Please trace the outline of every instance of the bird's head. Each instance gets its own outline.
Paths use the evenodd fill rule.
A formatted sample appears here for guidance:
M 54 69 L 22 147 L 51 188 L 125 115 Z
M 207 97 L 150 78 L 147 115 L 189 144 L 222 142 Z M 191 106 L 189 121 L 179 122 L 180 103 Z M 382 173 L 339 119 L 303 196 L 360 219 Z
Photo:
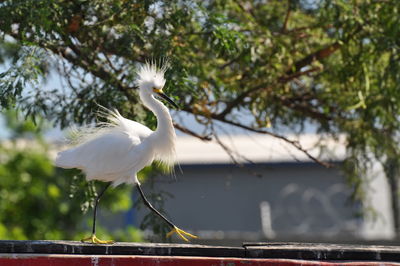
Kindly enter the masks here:
M 164 74 L 167 69 L 167 65 L 165 64 L 159 68 L 156 63 L 152 62 L 151 63 L 147 63 L 141 66 L 138 72 L 137 84 L 141 93 L 154 96 L 159 97 L 166 100 L 176 108 L 179 109 L 178 105 L 171 100 L 163 91 L 164 86 L 166 81 L 164 77 Z

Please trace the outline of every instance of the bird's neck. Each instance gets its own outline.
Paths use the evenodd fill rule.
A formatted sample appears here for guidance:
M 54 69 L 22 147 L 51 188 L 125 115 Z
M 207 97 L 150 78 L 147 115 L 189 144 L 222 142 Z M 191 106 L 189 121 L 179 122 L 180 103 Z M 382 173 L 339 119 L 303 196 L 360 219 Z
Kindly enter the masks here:
M 172 119 L 168 110 L 161 102 L 150 95 L 140 94 L 141 98 L 145 106 L 149 108 L 156 116 L 157 120 L 157 128 L 150 138 L 157 141 L 152 142 L 154 143 L 159 143 L 153 147 L 156 152 L 155 159 L 163 162 L 167 165 L 171 166 L 176 159 L 175 150 L 176 136 L 172 121 Z
M 156 135 L 162 135 L 165 137 L 171 137 L 175 138 L 175 133 L 171 117 L 168 108 L 164 106 L 161 102 L 153 97 L 154 96 L 148 95 L 144 94 L 140 95 L 143 102 L 145 106 L 151 110 L 155 115 L 157 119 L 157 128 L 155 132 Z

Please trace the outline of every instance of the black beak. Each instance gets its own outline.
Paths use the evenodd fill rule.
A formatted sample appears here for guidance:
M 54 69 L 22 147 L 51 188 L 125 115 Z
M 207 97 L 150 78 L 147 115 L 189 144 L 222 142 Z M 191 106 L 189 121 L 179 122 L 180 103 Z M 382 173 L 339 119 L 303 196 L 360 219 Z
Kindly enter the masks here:
M 158 92 L 157 94 L 162 98 L 166 100 L 167 101 L 177 109 L 179 109 L 179 106 L 172 100 L 166 95 L 162 92 Z

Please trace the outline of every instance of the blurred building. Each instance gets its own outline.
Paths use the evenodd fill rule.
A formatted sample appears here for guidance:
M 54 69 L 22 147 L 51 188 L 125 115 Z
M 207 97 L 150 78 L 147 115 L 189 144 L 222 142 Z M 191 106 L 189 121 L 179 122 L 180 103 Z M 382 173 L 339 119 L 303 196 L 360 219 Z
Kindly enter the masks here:
M 303 153 L 289 144 L 268 136 L 251 135 L 247 136 L 220 137 L 219 141 L 223 143 L 223 147 L 215 141 L 211 142 L 204 142 L 193 137 L 179 137 L 177 152 L 180 167 L 176 168 L 175 175 L 165 176 L 160 175 L 144 185 L 144 190 L 148 193 L 159 193 L 172 196 L 165 198 L 164 208 L 168 216 L 180 227 L 198 234 L 201 238 L 197 242 L 207 244 L 225 244 L 238 245 L 247 241 L 310 241 L 355 242 L 361 240 L 386 240 L 394 237 L 390 206 L 389 189 L 381 169 L 377 166 L 365 180 L 369 180 L 367 202 L 363 203 L 350 201 L 351 189 L 347 184 L 340 167 L 326 168 L 312 161 Z M 296 138 L 303 147 L 315 156 L 319 157 L 320 149 L 315 148 L 317 144 L 322 145 L 324 150 L 322 158 L 340 165 L 345 153 L 344 139 L 320 141 L 315 135 L 304 135 Z M 129 219 L 138 226 L 148 212 L 147 208 L 142 208 Z M 366 211 L 366 207 L 372 207 L 375 212 Z

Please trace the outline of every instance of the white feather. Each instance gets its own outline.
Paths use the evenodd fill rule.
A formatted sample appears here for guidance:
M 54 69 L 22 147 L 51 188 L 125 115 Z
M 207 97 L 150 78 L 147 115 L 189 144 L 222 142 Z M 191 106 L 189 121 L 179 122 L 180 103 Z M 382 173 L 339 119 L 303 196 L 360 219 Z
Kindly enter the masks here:
M 141 66 L 138 72 L 139 77 L 136 81 L 136 83 L 139 88 L 142 87 L 146 86 L 146 84 L 154 84 L 154 86 L 152 87 L 161 88 L 165 85 L 166 79 L 165 81 L 164 75 L 168 65 L 168 61 L 166 61 L 161 67 L 157 67 L 156 63 L 154 62 L 150 62 L 152 63 L 147 62 L 146 64 Z
M 88 180 L 99 180 L 107 182 L 113 182 L 114 186 L 124 183 L 138 183 L 137 177 L 137 173 L 146 166 L 151 164 L 155 159 L 172 166 L 175 160 L 175 143 L 176 137 L 171 118 L 167 108 L 161 102 L 154 98 L 153 91 L 154 87 L 161 88 L 165 85 L 164 73 L 166 67 L 158 68 L 153 64 L 147 64 L 139 70 L 137 84 L 139 85 L 140 95 L 143 102 L 157 116 L 157 130 L 153 131 L 141 124 L 123 117 L 120 114 L 117 110 L 111 111 L 104 108 L 102 115 L 107 117 L 108 122 L 104 123 L 100 123 L 100 127 L 85 129 L 81 132 L 74 147 L 58 153 L 55 163 L 57 166 L 65 168 L 76 168 L 80 169 L 85 173 Z

